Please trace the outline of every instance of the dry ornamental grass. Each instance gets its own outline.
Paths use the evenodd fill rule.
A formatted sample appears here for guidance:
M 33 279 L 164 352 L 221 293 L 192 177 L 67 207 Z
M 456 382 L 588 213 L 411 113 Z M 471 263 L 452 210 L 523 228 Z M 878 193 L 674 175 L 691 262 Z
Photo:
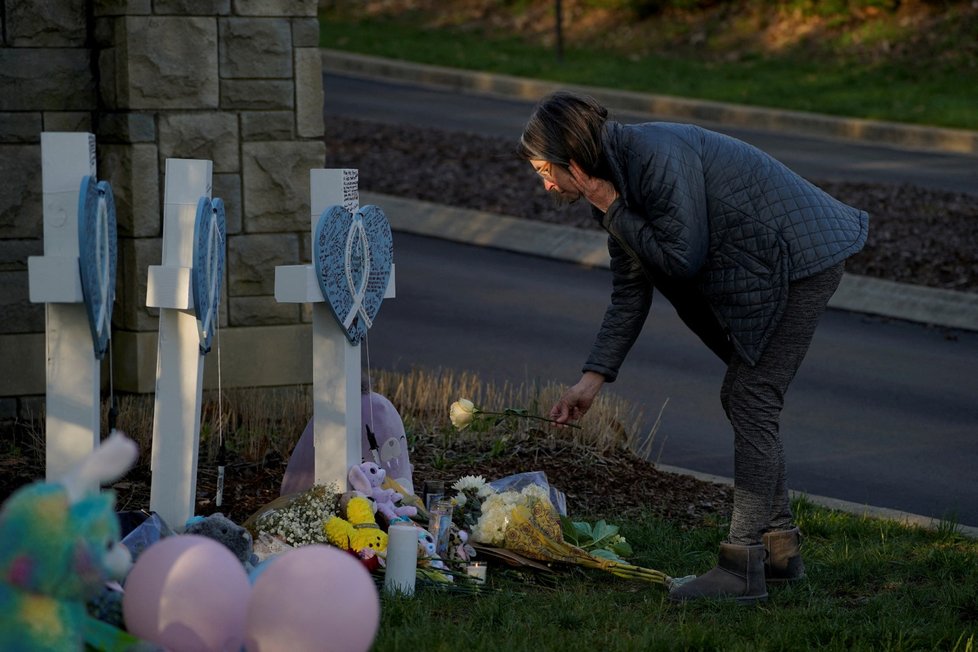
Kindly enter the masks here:
M 521 472 L 544 471 L 550 483 L 567 495 L 568 511 L 576 515 L 601 515 L 620 520 L 639 511 L 648 511 L 687 526 L 720 521 L 729 517 L 732 494 L 728 487 L 660 471 L 644 458 L 655 435 L 637 431 L 643 415 L 610 393 L 601 396 L 578 429 L 540 428 L 519 419 L 459 432 L 449 423 L 449 404 L 459 397 L 471 397 L 486 411 L 514 407 L 542 415 L 562 388 L 558 386 L 494 385 L 481 383 L 475 374 L 416 370 L 406 374 L 378 371 L 372 373 L 373 390 L 389 398 L 401 414 L 407 430 L 416 488 L 426 480 L 453 482 L 464 475 L 481 475 L 490 480 Z M 205 397 L 199 454 L 196 514 L 205 515 L 220 511 L 239 524 L 277 497 L 290 454 L 312 412 L 308 387 L 274 389 L 240 389 L 226 391 L 220 405 L 214 392 Z M 150 461 L 153 405 L 151 396 L 121 397 L 118 426 L 138 443 L 141 453 L 136 467 L 114 485 L 119 511 L 149 509 Z M 19 486 L 44 476 L 43 415 L 32 426 L 19 430 L 20 453 L 0 455 L 0 502 Z M 217 456 L 222 431 L 228 453 L 223 505 L 216 506 Z

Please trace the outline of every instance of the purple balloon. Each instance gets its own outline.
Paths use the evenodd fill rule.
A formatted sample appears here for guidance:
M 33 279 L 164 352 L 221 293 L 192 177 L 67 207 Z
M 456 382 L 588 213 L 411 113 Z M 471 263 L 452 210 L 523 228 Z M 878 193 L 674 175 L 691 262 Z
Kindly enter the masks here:
M 380 606 L 378 592 L 368 571 L 355 557 L 334 547 L 322 545 L 308 545 L 288 551 L 271 561 L 255 581 L 247 613 L 245 648 L 249 652 L 366 652 L 371 647 L 379 626 Z
M 140 556 L 124 582 L 123 614 L 127 630 L 134 635 L 174 651 L 189 652 L 216 650 L 240 650 L 244 637 L 246 612 L 251 589 L 246 572 L 240 562 L 229 549 L 212 539 L 196 535 L 179 535 L 165 538 L 147 548 Z

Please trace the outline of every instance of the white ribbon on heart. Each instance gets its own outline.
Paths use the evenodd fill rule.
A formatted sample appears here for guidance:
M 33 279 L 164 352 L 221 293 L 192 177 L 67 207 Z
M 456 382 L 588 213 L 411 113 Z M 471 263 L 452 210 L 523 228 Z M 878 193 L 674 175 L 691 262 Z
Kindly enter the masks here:
M 110 251 L 108 209 L 105 191 L 100 188 L 97 207 L 96 220 L 95 257 L 98 277 L 99 293 L 99 311 L 96 317 L 96 329 L 99 337 L 108 329 L 110 317 L 108 303 L 109 299 L 111 276 L 111 258 Z
M 363 305 L 371 269 L 371 262 L 369 244 L 361 213 L 357 212 L 354 216 L 347 237 L 345 251 L 344 270 L 348 286 L 353 302 L 349 312 L 343 320 L 343 326 L 348 329 L 356 315 L 359 314 L 367 328 L 372 327 L 372 321 Z M 361 247 L 363 258 L 363 269 L 359 287 L 354 280 L 352 274 L 352 259 L 355 242 Z
M 202 333 L 209 333 L 215 317 L 215 299 L 219 291 L 218 282 L 220 275 L 220 252 L 218 248 L 224 246 L 221 238 L 219 221 L 217 215 L 217 210 L 212 208 L 208 217 L 206 250 L 205 265 L 208 282 L 207 297 L 205 307 L 205 314 L 201 319 L 200 329 Z

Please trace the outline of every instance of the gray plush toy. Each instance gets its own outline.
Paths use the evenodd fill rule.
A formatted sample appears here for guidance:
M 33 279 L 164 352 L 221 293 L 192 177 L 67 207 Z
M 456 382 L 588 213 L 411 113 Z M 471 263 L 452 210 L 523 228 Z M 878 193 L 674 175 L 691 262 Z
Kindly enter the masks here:
M 251 534 L 247 529 L 238 525 L 219 512 L 206 517 L 196 516 L 188 520 L 183 534 L 193 534 L 210 538 L 224 544 L 244 565 L 249 572 L 258 562 L 258 558 L 253 554 L 253 543 Z

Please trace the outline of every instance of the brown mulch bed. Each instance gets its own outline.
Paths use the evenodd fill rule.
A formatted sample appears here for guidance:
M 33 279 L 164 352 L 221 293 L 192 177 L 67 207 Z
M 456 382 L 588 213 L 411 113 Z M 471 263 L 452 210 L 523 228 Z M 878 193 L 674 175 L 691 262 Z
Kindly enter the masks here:
M 507 437 L 501 453 L 498 441 L 470 439 L 445 446 L 421 435 L 411 452 L 416 490 L 427 480 L 440 480 L 449 484 L 465 475 L 481 475 L 489 481 L 513 474 L 531 471 L 543 471 L 552 485 L 566 494 L 568 511 L 571 516 L 599 516 L 617 522 L 642 512 L 668 519 L 680 527 L 691 527 L 728 520 L 732 503 L 731 487 L 657 470 L 654 465 L 623 449 L 601 452 L 576 446 L 543 431 L 532 430 L 527 433 Z M 215 506 L 216 467 L 213 461 L 201 458 L 198 465 L 197 514 L 205 515 L 220 511 L 237 523 L 242 523 L 258 509 L 278 497 L 287 461 L 273 453 L 260 462 L 251 462 L 231 457 L 226 468 L 223 506 Z M 26 453 L 0 456 L 0 502 L 16 488 L 44 475 L 43 458 Z M 114 485 L 118 511 L 149 509 L 151 476 L 148 463 L 143 462 Z
M 419 479 L 444 481 L 448 485 L 464 475 L 480 475 L 490 481 L 513 474 L 532 471 L 544 471 L 550 484 L 566 494 L 568 513 L 619 519 L 643 512 L 667 519 L 685 527 L 728 519 L 732 503 L 732 489 L 728 486 L 698 480 L 690 476 L 664 472 L 627 450 L 598 451 L 582 447 L 540 430 L 531 430 L 527 433 L 506 438 L 502 452 L 496 451 L 492 442 L 474 443 L 470 441 L 456 443 L 449 447 L 428 445 L 428 454 L 417 445 L 412 453 L 416 490 L 419 486 Z

